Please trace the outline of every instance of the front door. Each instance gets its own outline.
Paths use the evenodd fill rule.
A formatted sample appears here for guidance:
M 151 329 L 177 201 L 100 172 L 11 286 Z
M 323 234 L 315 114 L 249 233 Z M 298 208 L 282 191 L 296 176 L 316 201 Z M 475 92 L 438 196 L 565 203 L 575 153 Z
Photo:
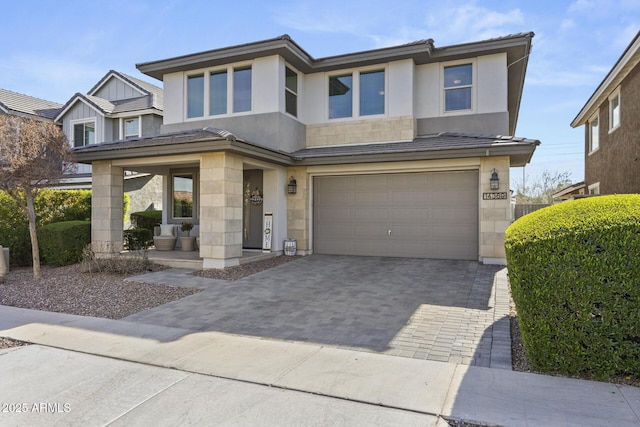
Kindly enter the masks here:
M 263 170 L 244 170 L 243 193 L 243 248 L 252 249 L 261 249 L 263 233 L 262 227 L 263 205 Z

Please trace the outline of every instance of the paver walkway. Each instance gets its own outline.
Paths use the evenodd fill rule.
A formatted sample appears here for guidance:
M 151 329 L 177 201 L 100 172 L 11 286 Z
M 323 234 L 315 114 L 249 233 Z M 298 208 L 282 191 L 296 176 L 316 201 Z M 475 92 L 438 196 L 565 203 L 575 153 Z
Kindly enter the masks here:
M 312 342 L 330 346 L 414 358 L 507 369 L 511 369 L 510 339 L 508 314 L 509 304 L 505 270 L 501 267 L 464 261 L 312 255 L 233 282 L 200 278 L 190 274 L 191 270 L 167 270 L 128 279 L 202 288 L 203 292 L 124 318 L 130 322 L 168 326 L 194 331 L 213 331 L 283 340 Z

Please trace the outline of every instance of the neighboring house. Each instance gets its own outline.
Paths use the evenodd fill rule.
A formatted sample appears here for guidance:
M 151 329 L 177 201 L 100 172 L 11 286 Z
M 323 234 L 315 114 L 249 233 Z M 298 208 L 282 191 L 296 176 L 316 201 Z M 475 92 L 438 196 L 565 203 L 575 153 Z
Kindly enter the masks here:
M 585 184 L 589 194 L 605 194 L 640 193 L 640 120 L 640 32 L 639 32 L 571 123 L 571 127 L 585 126 Z
M 572 184 L 552 194 L 552 198 L 554 203 L 571 200 L 585 196 L 585 181 Z
M 163 221 L 172 225 L 187 221 L 197 224 L 203 268 L 218 268 L 238 264 L 244 248 L 263 249 L 263 217 L 272 213 L 271 250 L 282 253 L 285 239 L 296 239 L 298 253 L 340 254 L 460 259 L 504 263 L 504 232 L 510 222 L 509 168 L 528 164 L 539 141 L 513 137 L 516 126 L 533 32 L 438 48 L 432 40 L 318 59 L 313 58 L 287 36 L 136 65 L 140 71 L 163 82 L 166 100 L 161 135 L 78 147 L 74 150 L 79 162 L 92 163 L 94 179 L 92 236 L 94 247 L 116 252 L 122 245 L 122 219 L 119 212 L 125 170 L 163 175 Z
M 159 134 L 162 123 L 163 97 L 162 89 L 156 86 L 112 69 L 87 94 L 77 93 L 60 109 L 55 117 L 56 122 L 60 123 L 72 147 L 79 147 L 102 143 L 106 141 L 123 140 L 155 135 Z M 162 191 L 162 178 L 149 173 L 140 173 L 133 171 L 125 171 L 124 191 L 130 195 L 130 212 L 151 209 L 161 209 Z M 67 178 L 61 187 L 68 188 L 90 188 L 92 180 L 90 165 L 80 164 L 75 175 Z
M 2 89 L 0 89 L 0 114 L 14 115 L 34 119 L 48 121 L 53 121 L 62 108 L 61 104 Z

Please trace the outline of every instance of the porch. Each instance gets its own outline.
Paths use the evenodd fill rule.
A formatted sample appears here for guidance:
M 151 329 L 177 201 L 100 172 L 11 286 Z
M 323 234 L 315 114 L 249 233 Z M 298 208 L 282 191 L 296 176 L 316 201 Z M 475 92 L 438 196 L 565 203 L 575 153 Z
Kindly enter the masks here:
M 164 251 L 160 251 L 153 249 L 149 249 L 147 255 L 150 261 L 157 264 L 173 268 L 179 268 L 201 270 L 203 269 L 203 260 L 200 256 L 198 251 L 184 251 L 180 250 Z M 270 252 L 266 253 L 259 250 L 252 250 L 242 249 L 242 255 L 239 259 L 239 264 L 245 264 L 275 257 L 282 254 L 282 252 Z

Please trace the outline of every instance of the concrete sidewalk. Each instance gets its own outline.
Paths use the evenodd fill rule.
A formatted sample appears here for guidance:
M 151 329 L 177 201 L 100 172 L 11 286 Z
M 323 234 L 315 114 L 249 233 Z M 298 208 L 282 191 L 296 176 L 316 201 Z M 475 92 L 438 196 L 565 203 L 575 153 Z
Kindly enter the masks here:
M 283 404 L 281 413 L 277 407 L 267 408 L 259 397 L 238 406 L 213 405 L 217 399 L 223 399 L 225 387 L 235 387 L 234 383 L 214 384 L 213 379 L 226 379 L 321 395 L 335 402 L 358 403 L 363 411 L 381 407 L 400 412 L 380 414 L 381 419 L 410 414 L 424 417 L 417 424 L 446 426 L 442 418 L 505 426 L 600 426 L 604 425 L 635 426 L 640 424 L 640 388 L 439 362 L 405 358 L 327 347 L 321 345 L 254 338 L 215 332 L 194 333 L 187 330 L 0 306 L 0 335 L 52 347 L 138 363 L 127 368 L 144 376 L 144 370 L 170 367 L 172 371 L 160 370 L 163 384 L 158 384 L 155 391 L 142 392 L 140 398 L 144 403 L 129 402 L 117 407 L 105 405 L 95 409 L 103 417 L 91 416 L 101 426 L 117 419 L 124 424 L 155 422 L 159 424 L 202 424 L 215 419 L 221 410 L 229 416 L 241 412 L 249 418 L 229 418 L 224 421 L 232 425 L 257 424 L 307 424 L 311 425 L 358 424 L 360 420 L 333 413 L 324 418 L 314 418 L 332 405 L 309 401 L 309 418 L 303 421 Z M 31 374 L 34 367 L 20 362 L 29 358 L 11 355 L 53 351 L 42 347 L 32 347 L 36 350 L 11 349 L 0 356 L 0 373 L 15 375 L 9 389 L 2 386 L 1 402 L 12 402 L 12 397 L 31 400 L 56 401 L 61 389 L 51 389 L 50 395 L 34 395 L 43 385 L 69 375 L 66 369 L 49 369 L 46 362 Z M 109 385 L 95 390 L 85 404 L 100 405 L 104 392 L 114 400 L 123 392 L 122 399 L 134 389 L 148 385 L 143 379 L 132 385 L 110 380 L 112 373 L 96 368 L 99 375 Z M 70 405 L 74 399 L 86 399 L 86 393 L 73 393 L 76 382 L 81 391 L 85 381 L 92 381 L 90 372 L 79 372 L 76 380 L 68 382 Z M 81 365 L 74 362 L 75 353 L 63 352 L 64 356 L 48 356 L 69 358 L 68 369 L 81 369 Z M 122 411 L 128 405 L 156 418 L 141 421 L 135 410 Z M 84 418 L 72 418 L 71 424 L 83 424 Z M 187 373 L 200 374 L 187 382 Z M 196 413 L 193 418 L 186 408 L 192 408 Z M 115 396 L 107 393 L 116 386 Z M 303 414 L 307 403 L 300 403 Z

